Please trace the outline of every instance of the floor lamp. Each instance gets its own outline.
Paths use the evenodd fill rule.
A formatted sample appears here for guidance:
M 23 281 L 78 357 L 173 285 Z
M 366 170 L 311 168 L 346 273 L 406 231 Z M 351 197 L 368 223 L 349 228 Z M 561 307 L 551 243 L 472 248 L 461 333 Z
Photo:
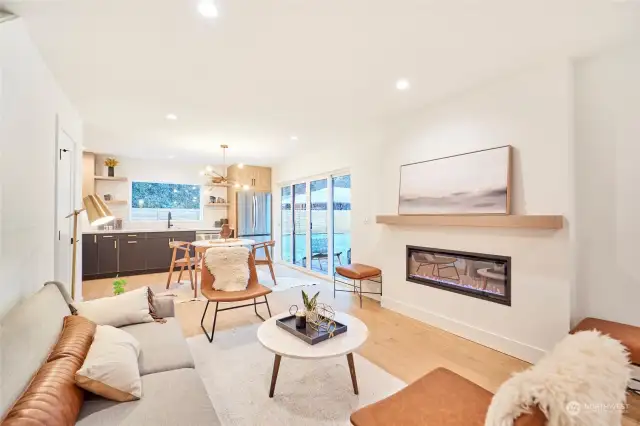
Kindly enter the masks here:
M 91 226 L 99 226 L 110 222 L 115 219 L 113 215 L 101 198 L 96 195 L 87 195 L 83 200 L 84 208 L 74 211 L 65 218 L 73 217 L 72 260 L 71 296 L 74 301 L 75 299 L 76 263 L 77 263 L 77 242 L 78 216 L 84 211 L 86 211 Z

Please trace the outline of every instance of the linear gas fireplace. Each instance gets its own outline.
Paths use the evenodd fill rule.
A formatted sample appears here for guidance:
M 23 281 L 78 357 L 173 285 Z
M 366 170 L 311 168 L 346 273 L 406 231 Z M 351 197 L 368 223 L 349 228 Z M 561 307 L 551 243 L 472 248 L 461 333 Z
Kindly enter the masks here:
M 511 257 L 446 250 L 412 246 L 407 246 L 406 277 L 408 281 L 462 294 L 506 305 L 511 305 Z

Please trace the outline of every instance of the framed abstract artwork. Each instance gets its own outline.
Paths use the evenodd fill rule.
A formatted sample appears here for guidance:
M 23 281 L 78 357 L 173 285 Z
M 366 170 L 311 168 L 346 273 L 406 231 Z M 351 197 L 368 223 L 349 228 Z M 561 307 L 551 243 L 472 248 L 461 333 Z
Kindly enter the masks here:
M 398 215 L 453 215 L 476 214 L 510 214 L 511 189 L 510 185 L 512 146 L 505 146 L 403 165 L 400 170 L 400 181 Z

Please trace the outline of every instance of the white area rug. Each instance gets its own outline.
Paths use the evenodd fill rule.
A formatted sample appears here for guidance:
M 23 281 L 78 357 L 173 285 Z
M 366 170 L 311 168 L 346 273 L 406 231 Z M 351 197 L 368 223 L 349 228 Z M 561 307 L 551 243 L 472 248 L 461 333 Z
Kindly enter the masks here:
M 274 271 L 276 275 L 277 284 L 275 286 L 268 267 L 262 265 L 257 268 L 259 282 L 263 285 L 270 288 L 275 292 L 279 292 L 288 290 L 292 288 L 312 285 L 325 281 L 320 279 L 285 266 L 277 264 L 274 264 Z
M 282 357 L 274 398 L 269 398 L 268 394 L 273 367 L 274 355 L 260 345 L 256 336 L 258 324 L 231 330 L 216 332 L 213 343 L 209 343 L 204 335 L 188 338 L 188 342 L 195 360 L 196 368 L 203 380 L 207 391 L 221 421 L 224 426 L 283 425 L 303 425 L 307 426 L 350 425 L 349 416 L 360 407 L 377 401 L 396 392 L 405 386 L 403 382 L 355 353 L 354 357 L 360 395 L 354 395 L 347 363 L 346 356 L 318 361 L 298 360 Z

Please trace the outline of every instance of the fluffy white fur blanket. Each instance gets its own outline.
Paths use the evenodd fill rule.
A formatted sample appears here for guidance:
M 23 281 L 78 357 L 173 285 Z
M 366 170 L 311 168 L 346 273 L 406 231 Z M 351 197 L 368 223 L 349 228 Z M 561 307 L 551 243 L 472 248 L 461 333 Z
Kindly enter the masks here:
M 206 266 L 215 278 L 213 285 L 214 290 L 227 291 L 244 291 L 247 287 L 250 274 L 248 265 L 249 249 L 245 247 L 214 247 L 206 250 L 204 261 Z
M 625 392 L 630 376 L 629 360 L 626 348 L 618 341 L 594 331 L 586 331 L 567 336 L 549 353 L 535 365 L 527 370 L 516 374 L 502 385 L 494 396 L 486 417 L 485 426 L 511 426 L 516 418 L 537 404 L 547 417 L 549 426 L 620 426 L 626 397 Z

